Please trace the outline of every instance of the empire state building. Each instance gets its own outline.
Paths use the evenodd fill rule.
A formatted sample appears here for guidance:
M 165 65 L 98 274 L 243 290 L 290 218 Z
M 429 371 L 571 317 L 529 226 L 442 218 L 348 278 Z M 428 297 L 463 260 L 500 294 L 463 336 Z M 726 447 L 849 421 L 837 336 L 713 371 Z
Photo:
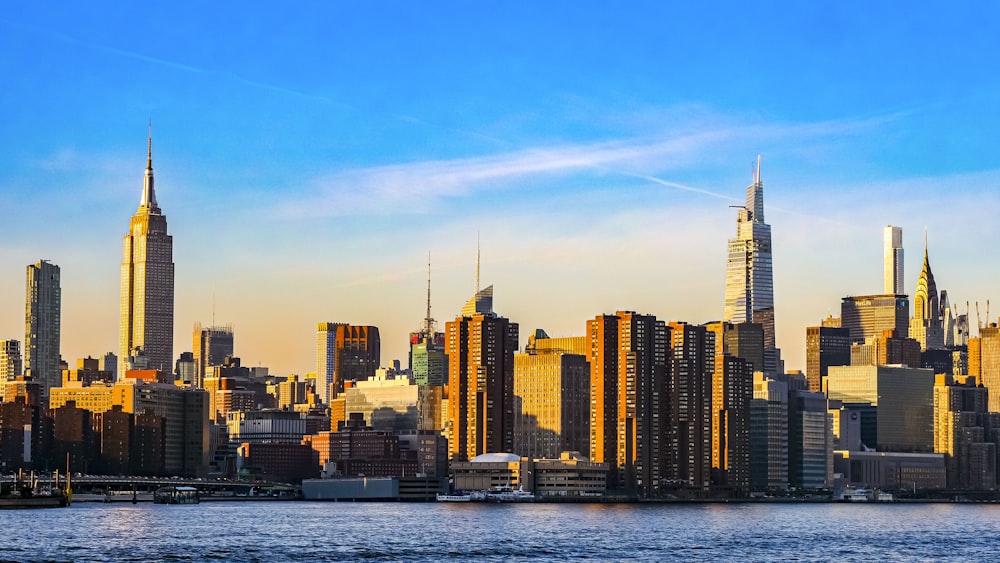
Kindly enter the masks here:
M 151 133 L 148 139 L 148 156 L 139 208 L 131 219 L 129 231 L 123 238 L 123 259 L 121 267 L 121 304 L 118 378 L 124 378 L 129 365 L 129 356 L 144 357 L 145 367 L 171 373 L 173 365 L 174 269 L 172 257 L 172 237 L 168 234 L 167 221 L 157 204 L 155 192 L 151 153 Z

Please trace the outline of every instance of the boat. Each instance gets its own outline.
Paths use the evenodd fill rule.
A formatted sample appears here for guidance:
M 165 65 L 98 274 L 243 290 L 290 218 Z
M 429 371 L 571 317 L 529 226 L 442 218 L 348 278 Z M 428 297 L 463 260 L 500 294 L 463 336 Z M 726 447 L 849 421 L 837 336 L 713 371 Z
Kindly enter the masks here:
M 444 494 L 438 493 L 436 496 L 437 501 L 442 502 L 472 502 L 472 494 Z
M 69 502 L 68 497 L 60 491 L 56 491 L 51 494 L 47 495 L 42 494 L 29 496 L 4 496 L 0 497 L 0 509 L 20 509 L 43 508 L 56 508 L 68 506 Z
M 535 500 L 535 496 L 532 492 L 523 490 L 523 487 L 516 490 L 504 490 L 487 493 L 487 500 L 494 502 L 530 502 Z
M 200 501 L 197 488 L 188 486 L 167 486 L 158 488 L 154 493 L 153 498 L 154 504 L 199 504 Z

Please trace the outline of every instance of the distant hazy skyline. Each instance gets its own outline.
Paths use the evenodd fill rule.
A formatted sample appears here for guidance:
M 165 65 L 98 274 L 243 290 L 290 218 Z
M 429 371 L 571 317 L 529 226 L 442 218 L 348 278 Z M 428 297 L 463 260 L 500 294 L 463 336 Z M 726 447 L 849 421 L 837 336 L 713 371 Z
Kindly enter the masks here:
M 176 272 L 175 355 L 190 349 L 194 322 L 233 324 L 236 353 L 246 365 L 265 365 L 278 374 L 315 371 L 315 323 L 329 321 L 377 325 L 382 338 L 383 364 L 406 357 L 407 334 L 424 319 L 427 252 L 431 252 L 433 315 L 443 327 L 473 292 L 477 231 L 482 238 L 482 285 L 495 285 L 495 311 L 519 323 L 523 336 L 540 327 L 553 336 L 583 335 L 586 319 L 622 308 L 697 324 L 722 318 L 727 240 L 736 233 L 735 213 L 760 152 L 767 222 L 772 226 L 777 343 L 789 369 L 804 369 L 804 328 L 839 310 L 840 297 L 882 291 L 882 227 L 903 227 L 906 292 L 914 292 L 927 229 L 936 281 L 956 305 L 996 298 L 1000 157 L 995 138 L 1000 122 L 1000 40 L 995 28 L 1000 9 L 992 3 L 927 4 L 813 3 L 714 4 L 561 2 L 488 4 L 313 3 L 288 6 L 172 5 L 11 5 L 0 17 L 0 195 L 0 338 L 24 339 L 25 267 L 45 258 L 60 266 L 62 282 L 62 355 L 67 362 L 117 349 L 121 241 L 141 196 L 147 121 L 152 120 L 157 197 L 174 238 Z

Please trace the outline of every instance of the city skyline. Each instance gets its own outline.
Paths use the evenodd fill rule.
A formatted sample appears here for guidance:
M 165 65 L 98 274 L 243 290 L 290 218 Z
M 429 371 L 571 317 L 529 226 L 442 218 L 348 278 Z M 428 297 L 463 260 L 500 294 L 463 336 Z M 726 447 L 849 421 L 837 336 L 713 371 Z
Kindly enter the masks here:
M 62 357 L 69 362 L 117 350 L 120 242 L 140 189 L 146 121 L 152 117 L 157 142 L 157 196 L 170 221 L 176 269 L 174 340 L 186 343 L 195 322 L 233 324 L 236 356 L 280 374 L 315 370 L 315 322 L 340 322 L 380 327 L 384 363 L 405 358 L 408 336 L 425 317 L 426 252 L 431 251 L 433 315 L 442 325 L 458 313 L 473 292 L 476 232 L 482 235 L 482 282 L 495 287 L 495 309 L 527 333 L 541 327 L 554 336 L 583 335 L 587 319 L 627 310 L 692 324 L 722 319 L 731 208 L 741 202 L 758 153 L 765 161 L 766 215 L 772 228 L 776 337 L 787 369 L 804 369 L 805 328 L 838 311 L 843 296 L 876 294 L 882 285 L 881 231 L 886 224 L 902 227 L 907 294 L 914 296 L 921 234 L 926 228 L 937 284 L 956 305 L 992 298 L 999 267 L 981 250 L 998 234 L 999 162 L 991 147 L 1000 81 L 992 55 L 999 41 L 979 21 L 991 21 L 994 6 L 942 6 L 924 13 L 900 14 L 890 6 L 774 6 L 728 13 L 638 3 L 631 10 L 604 11 L 596 4 L 554 5 L 549 13 L 524 4 L 486 13 L 463 5 L 439 20 L 431 11 L 395 5 L 396 18 L 381 18 L 386 7 L 311 7 L 300 15 L 133 9 L 110 19 L 102 11 L 69 7 L 57 14 L 22 5 L 0 18 L 0 49 L 25 56 L 0 59 L 0 70 L 16 78 L 0 102 L 0 190 L 7 196 L 0 225 L 0 339 L 23 339 L 24 267 L 45 258 L 62 269 Z M 201 22 L 230 21 L 225 30 Z

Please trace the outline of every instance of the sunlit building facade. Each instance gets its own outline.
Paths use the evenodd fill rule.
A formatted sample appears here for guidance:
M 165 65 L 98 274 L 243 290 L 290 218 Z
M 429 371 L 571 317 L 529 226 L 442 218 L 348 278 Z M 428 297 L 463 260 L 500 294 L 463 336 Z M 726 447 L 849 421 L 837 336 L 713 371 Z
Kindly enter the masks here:
M 589 451 L 590 366 L 585 355 L 564 353 L 558 349 L 534 348 L 528 353 L 514 355 L 514 399 L 515 403 L 514 442 L 514 453 L 529 458 L 557 458 L 562 451 Z
M 123 260 L 121 266 L 121 290 L 119 342 L 117 375 L 120 379 L 130 367 L 129 359 L 139 349 L 148 361 L 148 368 L 170 373 L 173 367 L 174 293 L 174 265 L 172 255 L 172 236 L 168 234 L 166 217 L 157 205 L 151 159 L 151 135 L 148 142 L 148 158 L 140 204 L 130 223 L 129 232 L 123 237 Z

